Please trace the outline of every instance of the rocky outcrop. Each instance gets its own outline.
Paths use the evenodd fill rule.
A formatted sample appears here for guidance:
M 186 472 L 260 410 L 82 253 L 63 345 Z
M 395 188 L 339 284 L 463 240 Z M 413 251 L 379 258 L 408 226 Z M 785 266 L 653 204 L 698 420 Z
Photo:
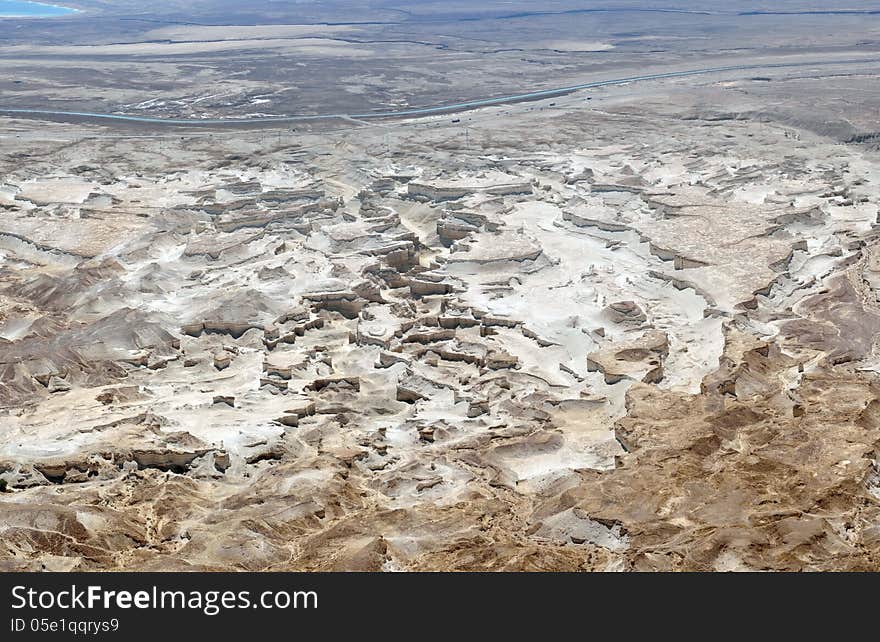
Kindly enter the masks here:
M 626 379 L 648 383 L 659 383 L 664 378 L 663 363 L 669 353 L 669 346 L 667 334 L 661 332 L 651 331 L 637 339 L 631 340 L 591 353 L 587 358 L 587 369 L 592 372 L 598 371 L 603 374 L 605 382 L 610 385 Z
M 603 316 L 608 322 L 619 325 L 633 326 L 637 327 L 647 321 L 647 316 L 637 303 L 630 301 L 621 301 L 610 304 L 604 308 L 602 312 Z

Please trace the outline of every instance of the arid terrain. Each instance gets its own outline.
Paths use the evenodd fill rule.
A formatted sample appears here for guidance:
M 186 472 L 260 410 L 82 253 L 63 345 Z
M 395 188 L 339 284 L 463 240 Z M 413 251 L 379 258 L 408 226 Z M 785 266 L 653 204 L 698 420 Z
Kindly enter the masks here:
M 343 21 L 323 3 L 304 3 L 299 21 L 253 4 L 254 16 L 194 4 L 199 14 L 184 25 L 185 3 L 168 2 L 163 25 L 123 19 L 132 3 L 67 2 L 120 31 L 73 29 L 73 18 L 30 20 L 0 36 L 0 107 L 184 119 L 252 120 L 246 124 L 181 125 L 107 120 L 90 116 L 0 113 L 0 481 L 0 570 L 382 570 L 604 571 L 877 570 L 880 565 L 880 254 L 879 14 L 827 13 L 827 3 L 775 3 L 773 9 L 809 12 L 733 19 L 714 1 L 685 13 L 576 13 L 583 3 L 557 3 L 552 14 L 510 18 L 510 4 L 449 22 L 450 3 L 409 3 L 405 11 L 376 3 L 351 3 Z M 350 115 L 469 101 L 632 76 L 698 69 L 706 73 L 626 82 L 450 113 L 367 119 Z M 403 35 L 447 47 L 429 64 L 412 55 L 422 45 L 383 43 Z M 261 122 L 261 116 L 335 115 L 300 123 Z M 768 46 L 769 32 L 783 22 L 790 27 Z

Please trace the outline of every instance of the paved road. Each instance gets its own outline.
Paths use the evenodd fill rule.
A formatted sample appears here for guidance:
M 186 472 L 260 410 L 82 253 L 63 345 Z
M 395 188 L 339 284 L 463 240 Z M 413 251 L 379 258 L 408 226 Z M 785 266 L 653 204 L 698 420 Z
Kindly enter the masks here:
M 581 84 L 457 103 L 417 108 L 359 114 L 338 113 L 260 117 L 250 119 L 232 118 L 225 119 L 197 118 L 165 118 L 105 113 L 32 109 L 17 109 L 0 107 L 0 114 L 90 119 L 109 121 L 175 126 L 209 126 L 277 124 L 336 119 L 386 119 L 412 117 L 461 111 L 487 106 L 506 104 L 564 95 L 580 90 L 654 80 L 702 75 L 727 72 L 867 63 L 877 63 L 880 59 L 859 59 L 830 61 L 826 60 L 742 65 L 716 67 L 633 76 L 592 82 Z

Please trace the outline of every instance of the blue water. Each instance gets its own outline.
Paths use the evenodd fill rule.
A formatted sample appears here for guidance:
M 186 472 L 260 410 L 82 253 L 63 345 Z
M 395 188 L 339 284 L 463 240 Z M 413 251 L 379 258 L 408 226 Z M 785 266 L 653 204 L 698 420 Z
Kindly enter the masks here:
M 66 15 L 76 12 L 74 9 L 35 2 L 14 0 L 0 0 L 0 17 L 50 17 Z

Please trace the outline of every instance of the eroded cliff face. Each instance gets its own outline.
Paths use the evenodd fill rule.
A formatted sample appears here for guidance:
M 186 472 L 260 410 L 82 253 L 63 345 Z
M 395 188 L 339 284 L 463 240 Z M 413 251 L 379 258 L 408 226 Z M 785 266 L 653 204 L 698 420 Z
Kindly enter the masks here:
M 718 87 L 633 103 L 617 97 L 598 111 L 570 97 L 553 111 L 475 112 L 463 126 L 429 119 L 395 126 L 391 143 L 383 128 L 280 136 L 249 132 L 104 139 L 91 130 L 62 125 L 23 132 L 0 169 L 0 475 L 10 491 L 0 496 L 0 568 L 7 570 L 733 570 L 875 570 L 880 522 L 876 445 L 880 436 L 876 225 L 880 175 L 876 152 L 767 122 L 705 117 L 704 99 L 716 104 Z M 54 150 L 50 158 L 31 155 L 36 144 Z

